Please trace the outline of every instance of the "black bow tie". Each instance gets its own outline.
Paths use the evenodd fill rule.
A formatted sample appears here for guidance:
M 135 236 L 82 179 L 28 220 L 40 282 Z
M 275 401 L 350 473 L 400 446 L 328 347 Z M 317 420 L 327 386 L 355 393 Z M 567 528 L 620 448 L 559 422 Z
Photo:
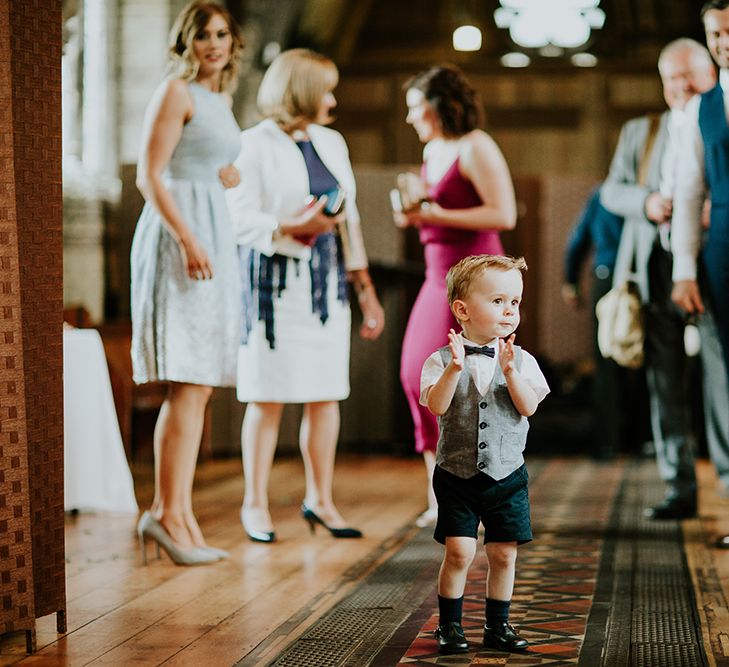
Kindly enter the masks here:
M 466 355 L 475 354 L 481 354 L 493 358 L 495 357 L 495 349 L 486 345 L 480 347 L 474 346 L 464 345 L 465 353 Z

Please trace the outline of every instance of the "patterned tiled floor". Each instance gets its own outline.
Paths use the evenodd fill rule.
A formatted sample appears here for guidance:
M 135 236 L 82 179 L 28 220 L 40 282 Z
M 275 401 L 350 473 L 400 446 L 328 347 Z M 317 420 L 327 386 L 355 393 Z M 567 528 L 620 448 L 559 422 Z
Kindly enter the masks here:
M 535 541 L 520 548 L 515 589 L 512 605 L 511 622 L 530 643 L 530 648 L 522 654 L 511 654 L 482 647 L 483 603 L 487 570 L 487 563 L 482 548 L 470 571 L 464 604 L 463 625 L 472 650 L 468 653 L 454 656 L 438 655 L 432 633 L 437 623 L 437 611 L 434 607 L 434 594 L 427 599 L 420 611 L 426 620 L 420 631 L 398 664 L 407 666 L 448 665 L 460 667 L 468 665 L 504 665 L 511 667 L 576 665 L 594 592 L 604 532 L 607 527 L 612 506 L 623 472 L 623 464 L 619 462 L 600 464 L 583 461 L 556 460 L 546 465 L 530 486 Z

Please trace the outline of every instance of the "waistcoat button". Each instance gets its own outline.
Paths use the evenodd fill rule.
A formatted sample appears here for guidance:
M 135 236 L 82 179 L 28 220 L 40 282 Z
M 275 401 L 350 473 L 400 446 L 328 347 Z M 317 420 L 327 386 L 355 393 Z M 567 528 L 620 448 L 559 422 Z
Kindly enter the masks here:
M 487 403 L 484 401 L 483 400 L 480 404 L 480 408 L 485 409 L 487 407 Z
M 478 468 L 480 469 L 484 469 L 486 466 L 487 465 L 483 462 L 479 462 L 478 464 Z
M 479 446 L 480 449 L 485 449 L 487 445 L 486 444 L 485 442 L 480 442 L 478 446 Z
M 480 422 L 479 427 L 481 429 L 485 429 L 488 425 L 485 421 L 481 421 L 483 422 Z

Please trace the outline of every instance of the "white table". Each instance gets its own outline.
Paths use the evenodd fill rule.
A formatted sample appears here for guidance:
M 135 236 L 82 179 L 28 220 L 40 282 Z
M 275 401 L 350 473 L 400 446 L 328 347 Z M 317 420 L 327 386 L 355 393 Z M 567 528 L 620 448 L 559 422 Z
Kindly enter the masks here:
M 114 405 L 104 348 L 99 333 L 93 329 L 64 329 L 63 337 L 64 361 L 64 428 L 65 510 L 101 511 L 136 514 L 138 510 L 131 474 L 127 462 Z

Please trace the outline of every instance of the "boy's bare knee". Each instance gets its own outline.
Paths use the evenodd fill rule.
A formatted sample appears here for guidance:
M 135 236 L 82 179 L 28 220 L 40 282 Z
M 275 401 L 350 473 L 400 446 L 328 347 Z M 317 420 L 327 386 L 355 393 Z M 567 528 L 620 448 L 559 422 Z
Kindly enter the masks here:
M 490 567 L 499 568 L 506 568 L 512 566 L 516 562 L 517 552 L 517 548 L 516 543 L 512 542 L 507 543 L 491 542 L 486 545 L 486 549 L 489 565 Z
M 475 540 L 472 545 L 467 543 L 448 541 L 446 548 L 445 559 L 449 567 L 456 569 L 467 569 L 472 562 L 475 556 L 476 549 Z
M 446 553 L 445 560 L 449 567 L 453 569 L 463 570 L 468 568 L 473 560 L 473 557 L 469 554 L 461 552 L 457 552 L 455 553 Z

